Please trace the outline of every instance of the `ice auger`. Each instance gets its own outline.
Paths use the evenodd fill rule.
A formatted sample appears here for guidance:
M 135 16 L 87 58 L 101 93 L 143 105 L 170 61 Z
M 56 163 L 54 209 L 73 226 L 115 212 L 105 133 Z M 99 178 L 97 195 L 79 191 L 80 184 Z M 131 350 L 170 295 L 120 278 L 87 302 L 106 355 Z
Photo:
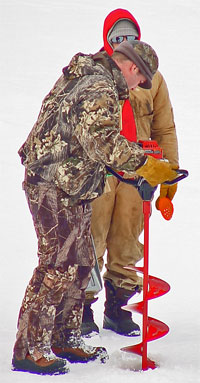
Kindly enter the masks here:
M 126 269 L 138 272 L 143 273 L 143 300 L 137 303 L 127 305 L 122 307 L 124 309 L 131 312 L 137 312 L 143 315 L 142 332 L 142 339 L 141 343 L 123 348 L 120 350 L 127 352 L 134 353 L 142 357 L 142 370 L 155 369 L 157 366 L 156 362 L 147 357 L 147 346 L 148 342 L 158 339 L 166 335 L 169 331 L 169 327 L 164 323 L 154 318 L 148 316 L 148 301 L 159 297 L 167 293 L 171 289 L 168 283 L 154 276 L 149 275 L 149 220 L 151 212 L 151 202 L 157 187 L 152 187 L 142 178 L 138 178 L 135 180 L 125 180 L 111 169 L 109 168 L 109 172 L 114 175 L 122 181 L 131 184 L 136 187 L 143 201 L 144 227 L 144 260 L 143 267 L 137 267 L 127 266 Z M 151 155 L 157 158 L 162 158 L 162 150 L 160 149 L 155 141 L 141 141 L 140 144 L 145 151 L 147 155 Z M 162 214 L 165 219 L 170 219 L 173 213 L 173 206 L 169 199 L 167 207 L 166 206 L 162 209 L 160 208 Z M 172 181 L 164 182 L 167 184 L 171 185 L 178 182 L 189 175 L 188 174 L 187 170 L 177 169 L 177 178 Z
M 167 293 L 171 289 L 168 283 L 156 277 L 149 275 L 149 220 L 151 212 L 151 202 L 156 188 L 152 188 L 144 179 L 140 179 L 135 185 L 143 200 L 144 228 L 144 263 L 143 267 L 126 267 L 127 269 L 143 273 L 143 301 L 125 306 L 122 308 L 132 312 L 136 311 L 143 315 L 142 338 L 142 342 L 138 344 L 122 348 L 122 351 L 134 353 L 142 356 L 142 370 L 153 369 L 157 367 L 156 363 L 147 357 L 147 346 L 148 342 L 155 340 L 164 336 L 168 333 L 169 327 L 164 323 L 154 318 L 148 316 L 148 301 L 152 299 L 157 298 Z M 166 184 L 174 184 L 188 176 L 188 171 L 179 169 L 177 171 L 177 178 L 172 181 L 166 182 Z

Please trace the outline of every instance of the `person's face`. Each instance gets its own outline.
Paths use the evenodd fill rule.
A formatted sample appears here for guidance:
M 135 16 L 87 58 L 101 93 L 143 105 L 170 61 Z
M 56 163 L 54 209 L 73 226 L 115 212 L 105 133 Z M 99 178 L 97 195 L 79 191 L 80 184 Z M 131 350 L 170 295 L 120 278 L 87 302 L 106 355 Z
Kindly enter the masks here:
M 129 61 L 127 61 L 121 68 L 121 70 L 126 81 L 129 89 L 134 89 L 140 84 L 145 82 L 146 80 L 145 76 L 140 72 L 137 66 L 133 63 Z
M 141 74 L 139 70 L 134 63 L 131 63 L 131 65 L 129 61 L 129 64 L 124 66 L 121 69 L 127 83 L 129 89 L 135 89 L 140 83 L 144 83 L 146 80 L 146 79 L 143 74 Z M 119 36 L 112 39 L 111 41 L 113 49 L 114 49 L 120 44 L 124 41 L 131 41 L 138 40 L 138 37 L 134 35 L 129 35 L 125 36 Z
M 122 71 L 127 83 L 129 89 L 134 89 L 141 83 L 145 82 L 147 80 L 146 79 L 143 74 L 141 74 L 139 70 L 136 66 L 136 65 L 132 63 L 132 66 L 128 65 L 123 68 Z M 134 35 L 129 35 L 125 36 L 119 36 L 112 39 L 111 41 L 113 49 L 114 49 L 120 44 L 124 41 L 131 41 L 138 40 L 138 38 Z

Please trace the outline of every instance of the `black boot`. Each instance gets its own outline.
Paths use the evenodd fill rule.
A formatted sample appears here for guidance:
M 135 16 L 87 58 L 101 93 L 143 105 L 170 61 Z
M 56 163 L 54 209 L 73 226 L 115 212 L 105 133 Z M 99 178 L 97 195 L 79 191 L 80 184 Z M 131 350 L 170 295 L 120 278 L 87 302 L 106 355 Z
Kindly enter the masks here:
M 126 311 L 121 308 L 122 306 L 127 305 L 128 301 L 135 293 L 140 291 L 138 285 L 134 291 L 128 290 L 121 288 L 115 288 L 110 281 L 106 280 L 105 283 L 106 298 L 104 316 L 103 329 L 109 329 L 121 335 L 128 336 L 140 336 L 140 329 L 139 325 L 133 322 L 131 312 Z
M 91 307 L 92 304 L 97 301 L 98 298 L 93 298 L 95 299 L 88 301 L 90 300 L 85 301 L 83 312 L 82 322 L 81 327 L 81 335 L 85 337 L 91 337 L 95 335 L 99 334 L 99 329 L 95 322 L 94 321 L 93 311 Z

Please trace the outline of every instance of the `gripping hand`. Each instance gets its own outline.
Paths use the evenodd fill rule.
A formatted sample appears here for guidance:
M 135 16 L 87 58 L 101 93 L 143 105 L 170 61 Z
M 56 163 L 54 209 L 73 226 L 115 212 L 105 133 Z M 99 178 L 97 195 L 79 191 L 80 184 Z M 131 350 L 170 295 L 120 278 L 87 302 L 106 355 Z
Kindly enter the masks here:
M 147 182 L 153 187 L 154 187 L 165 182 L 166 181 L 171 181 L 177 177 L 177 174 L 175 170 L 173 170 L 173 165 L 172 165 L 168 162 L 163 161 L 156 159 L 152 156 L 148 156 L 146 161 L 145 164 L 136 170 L 136 174 L 146 179 Z

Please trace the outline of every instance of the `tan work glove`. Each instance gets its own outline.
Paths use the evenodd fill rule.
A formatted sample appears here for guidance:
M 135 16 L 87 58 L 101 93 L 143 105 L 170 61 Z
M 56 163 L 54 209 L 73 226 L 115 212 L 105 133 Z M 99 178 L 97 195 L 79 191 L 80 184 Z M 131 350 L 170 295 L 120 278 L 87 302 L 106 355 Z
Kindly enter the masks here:
M 172 185 L 168 185 L 162 184 L 160 187 L 160 195 L 157 199 L 155 205 L 158 210 L 159 210 L 159 202 L 160 198 L 166 197 L 170 199 L 171 200 L 173 199 L 175 194 L 177 190 L 177 183 Z
M 152 156 L 148 156 L 146 163 L 136 170 L 136 174 L 142 177 L 153 187 L 163 183 L 166 181 L 170 181 L 176 178 L 177 174 L 175 170 L 173 170 L 173 166 L 168 162 L 163 161 L 156 159 Z

